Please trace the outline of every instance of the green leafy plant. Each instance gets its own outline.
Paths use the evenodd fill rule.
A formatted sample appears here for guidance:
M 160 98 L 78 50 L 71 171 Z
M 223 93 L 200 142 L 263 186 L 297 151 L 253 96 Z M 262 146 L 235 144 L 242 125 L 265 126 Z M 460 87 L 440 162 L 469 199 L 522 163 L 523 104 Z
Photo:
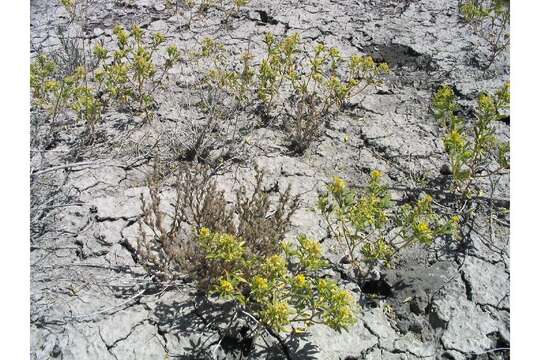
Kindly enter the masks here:
M 121 26 L 117 25 L 113 30 L 116 40 L 116 49 L 111 53 L 101 44 L 95 45 L 94 54 L 98 62 L 98 67 L 95 72 L 96 81 L 101 85 L 112 100 L 117 100 L 125 104 L 135 100 L 137 110 L 145 113 L 148 119 L 151 115 L 149 111 L 154 104 L 155 100 L 152 94 L 158 89 L 163 88 L 163 81 L 169 71 L 180 59 L 180 52 L 174 44 L 166 47 L 166 57 L 163 63 L 159 64 L 154 60 L 154 56 L 165 42 L 165 36 L 159 32 L 152 34 L 151 39 L 146 40 L 144 31 L 137 25 L 133 26 L 130 33 Z
M 324 217 L 331 236 L 345 252 L 346 257 L 356 271 L 367 272 L 376 262 L 381 261 L 386 265 L 391 265 L 391 260 L 401 249 L 414 244 L 420 244 L 429 246 L 436 237 L 454 234 L 460 218 L 454 217 L 446 222 L 432 210 L 432 199 L 428 194 L 421 198 L 414 205 L 406 204 L 396 207 L 390 199 L 387 186 L 383 185 L 381 181 L 382 173 L 376 170 L 371 173 L 370 181 L 366 188 L 361 192 L 350 189 L 345 181 L 337 176 L 327 187 L 327 192 L 319 197 L 318 208 Z
M 86 64 L 77 66 L 71 74 L 64 74 L 58 63 L 46 54 L 38 54 L 31 64 L 30 71 L 30 83 L 34 104 L 48 112 L 53 122 L 61 112 L 68 110 L 74 111 L 80 121 L 84 122 L 92 140 L 95 130 L 95 126 L 102 116 L 103 111 L 109 105 L 118 103 L 131 106 L 136 103 L 135 109 L 145 113 L 147 119 L 151 117 L 150 109 L 154 102 L 153 93 L 163 85 L 163 81 L 167 73 L 180 59 L 179 50 L 173 45 L 166 47 L 166 57 L 163 63 L 159 65 L 153 60 L 153 55 L 165 41 L 164 35 L 155 33 L 149 43 L 145 42 L 142 30 L 135 25 L 130 34 L 119 25 L 114 31 L 118 47 L 111 53 L 100 43 L 94 47 L 91 58 Z
M 271 33 L 267 33 L 264 38 L 266 53 L 260 64 L 256 66 L 250 64 L 253 56 L 249 51 L 242 54 L 239 67 L 237 62 L 228 58 L 223 49 L 210 39 L 203 43 L 201 55 L 212 57 L 214 66 L 209 72 L 207 77 L 209 85 L 221 88 L 234 97 L 241 107 L 251 104 L 262 112 L 262 122 L 266 124 L 276 117 L 282 117 L 284 127 L 290 136 L 290 146 L 297 153 L 303 153 L 312 141 L 319 136 L 323 125 L 329 120 L 329 116 L 342 109 L 348 100 L 364 91 L 368 86 L 380 84 L 382 75 L 390 71 L 386 63 L 376 64 L 370 56 L 354 55 L 347 59 L 343 57 L 337 48 L 329 48 L 322 43 L 318 44 L 309 52 L 313 55 L 306 56 L 301 49 L 300 35 L 296 33 L 279 40 Z
M 510 22 L 510 0 L 467 0 L 460 8 L 462 14 L 467 22 L 471 24 L 475 32 L 488 42 L 491 54 L 486 67 L 486 71 L 492 65 L 498 55 L 508 47 L 510 42 L 510 36 L 508 30 Z
M 341 331 L 356 323 L 356 308 L 354 299 L 349 292 L 340 288 L 336 282 L 321 277 L 321 271 L 328 265 L 322 256 L 322 251 L 319 243 L 303 235 L 298 236 L 298 245 L 281 242 L 282 253 L 263 257 L 250 254 L 244 241 L 240 238 L 227 234 L 213 233 L 205 227 L 199 230 L 197 242 L 205 257 L 211 261 L 211 266 L 221 269 L 219 275 L 211 281 L 212 292 L 227 300 L 232 300 L 241 312 L 247 312 L 257 319 L 260 325 L 268 328 L 275 332 L 302 332 L 315 323 L 325 324 L 335 330 Z
M 240 60 L 242 69 L 238 70 L 229 63 L 230 60 L 227 55 L 224 46 L 211 37 L 206 37 L 202 39 L 200 51 L 194 55 L 200 59 L 208 58 L 211 62 L 211 67 L 205 78 L 205 82 L 212 88 L 219 89 L 223 89 L 234 97 L 240 107 L 244 107 L 251 100 L 250 93 L 254 84 L 255 70 L 251 63 L 253 57 L 249 50 L 243 53 Z
M 91 136 L 93 136 L 95 125 L 101 117 L 103 105 L 101 101 L 97 96 L 95 89 L 87 84 L 87 72 L 83 66 L 77 67 L 73 73 L 66 76 L 62 76 L 58 64 L 45 54 L 39 54 L 31 64 L 30 73 L 30 85 L 32 92 L 34 103 L 37 107 L 46 110 L 49 115 L 52 122 L 54 123 L 57 117 L 62 111 L 71 110 L 75 112 L 79 120 L 85 123 Z
M 466 119 L 456 114 L 460 107 L 457 102 L 452 88 L 447 85 L 441 87 L 436 93 L 433 99 L 433 106 L 436 118 L 444 130 L 444 136 L 443 141 L 445 150 L 449 158 L 454 190 L 469 196 L 475 179 L 504 172 L 509 169 L 509 143 L 498 140 L 495 134 L 494 124 L 505 117 L 503 112 L 509 109 L 510 97 L 510 84 L 507 83 L 493 95 L 482 93 L 478 96 L 478 101 L 472 126 L 466 126 Z M 493 164 L 498 164 L 494 169 Z
M 258 96 L 268 106 L 272 106 L 274 97 L 279 93 L 281 87 L 289 83 L 294 91 L 295 95 L 301 100 L 307 97 L 317 99 L 316 105 L 321 108 L 316 112 L 323 114 L 327 113 L 332 106 L 339 108 L 349 99 L 361 92 L 370 85 L 380 84 L 379 76 L 390 71 L 386 63 L 376 64 L 370 56 L 353 55 L 348 59 L 343 58 L 338 48 L 329 48 L 323 43 L 317 43 L 311 51 L 312 55 L 302 60 L 300 49 L 301 40 L 298 32 L 278 41 L 272 33 L 267 33 L 265 37 L 265 43 L 267 47 L 267 55 L 261 64 L 258 74 L 259 81 L 258 88 Z M 340 75 L 343 71 L 344 75 Z
M 30 66 L 30 86 L 33 97 L 33 101 L 35 105 L 50 112 L 54 120 L 58 112 L 66 103 L 69 96 L 68 92 L 64 90 L 65 86 L 63 79 L 57 81 L 57 76 L 58 68 L 56 63 L 48 56 L 44 54 L 39 54 L 32 62 Z

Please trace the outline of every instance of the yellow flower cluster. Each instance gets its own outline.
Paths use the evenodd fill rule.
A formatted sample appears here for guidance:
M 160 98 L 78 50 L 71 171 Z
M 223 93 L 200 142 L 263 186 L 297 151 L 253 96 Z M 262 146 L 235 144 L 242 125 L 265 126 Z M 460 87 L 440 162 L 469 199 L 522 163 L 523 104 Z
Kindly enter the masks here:
M 332 280 L 318 278 L 318 271 L 326 266 L 320 243 L 303 235 L 298 236 L 298 246 L 285 243 L 280 244 L 285 255 L 275 254 L 267 257 L 252 255 L 243 249 L 243 242 L 233 235 L 214 232 L 204 227 L 199 229 L 198 234 L 200 248 L 210 265 L 223 269 L 223 273 L 212 280 L 210 287 L 216 294 L 225 299 L 235 301 L 243 306 L 261 321 L 261 323 L 277 332 L 288 331 L 305 330 L 317 319 L 337 330 L 345 329 L 353 324 L 356 319 L 354 299 L 349 292 L 341 288 Z
M 342 178 L 337 176 L 333 176 L 332 181 L 332 182 L 328 187 L 329 191 L 333 193 L 339 194 L 343 192 L 346 188 L 347 186 L 347 182 L 343 179 Z

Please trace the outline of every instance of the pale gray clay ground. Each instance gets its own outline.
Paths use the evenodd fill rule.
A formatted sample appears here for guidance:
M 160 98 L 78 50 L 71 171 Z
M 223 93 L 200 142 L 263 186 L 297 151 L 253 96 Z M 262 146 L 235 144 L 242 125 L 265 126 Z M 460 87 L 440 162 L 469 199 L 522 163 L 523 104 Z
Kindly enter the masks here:
M 239 53 L 249 45 L 255 54 L 262 52 L 262 35 L 269 30 L 279 35 L 300 32 L 304 40 L 323 41 L 348 53 L 370 54 L 392 66 L 383 84 L 352 100 L 301 157 L 287 149 L 287 135 L 277 126 L 248 128 L 243 135 L 245 145 L 237 151 L 237 159 L 217 180 L 232 202 L 232 191 L 253 181 L 255 164 L 268 172 L 265 184 L 269 192 L 283 190 L 290 184 L 294 193 L 302 193 L 302 208 L 294 217 L 290 236 L 303 231 L 320 240 L 326 249 L 333 248 L 321 218 L 312 210 L 319 192 L 334 174 L 359 187 L 365 184 L 372 169 L 381 169 L 396 201 L 418 194 L 417 188 L 444 189 L 445 176 L 439 171 L 447 159 L 443 149 L 440 130 L 429 107 L 433 93 L 443 82 L 454 85 L 461 105 L 472 106 L 480 90 L 494 91 L 509 78 L 508 54 L 503 53 L 485 74 L 481 65 L 489 55 L 485 42 L 463 23 L 455 0 L 254 0 L 227 24 L 221 24 L 222 14 L 214 11 L 187 24 L 187 17 L 164 8 L 162 0 L 96 1 L 88 11 L 85 25 L 69 24 L 64 8 L 52 0 L 31 0 L 31 29 L 32 57 L 39 51 L 51 52 L 59 49 L 58 26 L 65 26 L 64 32 L 110 43 L 113 28 L 118 22 L 128 26 L 136 22 L 148 30 L 163 31 L 180 49 L 196 49 L 203 36 L 212 36 L 224 43 L 229 50 Z M 190 141 L 187 125 L 202 116 L 189 104 L 200 95 L 191 85 L 194 76 L 188 64 L 182 63 L 173 69 L 167 91 L 157 94 L 156 118 L 149 124 L 128 112 L 108 110 L 97 129 L 98 139 L 91 146 L 83 142 L 83 126 L 68 114 L 60 118 L 56 129 L 41 123 L 40 112 L 32 110 L 31 195 L 31 359 L 204 359 L 212 355 L 220 329 L 219 317 L 227 307 L 203 305 L 192 282 L 179 280 L 164 286 L 156 283 L 138 263 L 135 252 L 141 209 L 139 195 L 146 192 L 145 177 L 151 170 L 153 149 L 158 141 L 164 158 L 173 158 L 175 149 Z M 430 249 L 415 247 L 402 254 L 394 269 L 381 271 L 380 279 L 358 285 L 331 274 L 357 295 L 362 306 L 357 325 L 348 332 L 337 333 L 323 326 L 314 326 L 306 336 L 289 338 L 290 359 L 442 359 L 509 359 L 509 341 L 509 227 L 507 215 L 492 216 L 488 200 L 483 202 L 465 230 L 462 242 L 438 242 Z M 221 359 L 285 359 L 285 355 L 273 339 L 246 339 L 240 334 L 225 338 L 214 355 Z M 498 178 L 493 192 L 498 207 L 509 207 L 509 177 Z M 501 138 L 509 138 L 509 123 L 499 123 L 497 131 Z M 328 258 L 337 262 L 340 256 L 329 252 Z

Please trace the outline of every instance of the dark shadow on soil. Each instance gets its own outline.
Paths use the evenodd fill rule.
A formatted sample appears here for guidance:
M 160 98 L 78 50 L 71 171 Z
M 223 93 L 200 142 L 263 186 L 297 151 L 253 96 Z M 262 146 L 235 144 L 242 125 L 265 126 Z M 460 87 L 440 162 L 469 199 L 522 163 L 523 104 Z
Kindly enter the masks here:
M 246 318 L 235 318 L 233 304 L 229 302 L 223 303 L 214 303 L 198 294 L 193 301 L 182 303 L 175 301 L 170 304 L 158 303 L 154 311 L 160 333 L 167 333 L 188 344 L 182 348 L 168 348 L 171 359 L 190 360 L 215 359 L 243 359 L 249 358 L 278 359 L 294 359 L 303 360 L 316 359 L 318 348 L 306 341 L 306 335 L 293 335 L 283 339 L 283 343 L 287 348 L 288 354 L 287 356 L 277 339 L 262 330 L 255 333 L 252 326 L 254 322 Z

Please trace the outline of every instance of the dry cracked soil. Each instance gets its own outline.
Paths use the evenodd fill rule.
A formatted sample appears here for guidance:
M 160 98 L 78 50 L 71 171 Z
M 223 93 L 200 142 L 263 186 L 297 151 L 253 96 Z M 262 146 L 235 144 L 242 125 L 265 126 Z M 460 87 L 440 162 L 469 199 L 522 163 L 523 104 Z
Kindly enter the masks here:
M 401 254 L 394 268 L 383 270 L 369 281 L 355 282 L 335 272 L 330 274 L 357 296 L 363 308 L 353 329 L 339 333 L 320 325 L 287 340 L 288 354 L 272 337 L 246 338 L 240 334 L 220 337 L 220 316 L 227 312 L 227 305 L 204 302 L 191 281 L 181 279 L 165 284 L 156 282 L 137 261 L 136 252 L 142 193 L 146 196 L 145 177 L 151 171 L 153 151 L 158 143 L 165 158 L 174 159 L 174 150 L 191 136 L 186 124 L 202 115 L 190 106 L 200 95 L 192 84 L 194 73 L 184 62 L 172 68 L 167 89 L 156 94 L 155 118 L 150 123 L 123 109 L 108 110 L 97 127 L 97 140 L 90 144 L 82 142 L 84 127 L 66 112 L 53 127 L 40 122 L 39 111 L 32 109 L 31 195 L 31 359 L 288 359 L 411 359 L 510 359 L 508 214 L 493 216 L 491 202 L 485 199 L 463 229 L 463 239 L 457 242 L 437 241 L 432 248 L 414 247 Z M 373 87 L 346 106 L 301 156 L 289 152 L 286 133 L 277 126 L 255 126 L 244 133 L 246 145 L 229 168 L 216 177 L 229 202 L 234 201 L 233 190 L 253 182 L 255 165 L 267 171 L 264 186 L 271 194 L 291 186 L 293 193 L 301 195 L 301 208 L 293 217 L 289 237 L 304 231 L 320 241 L 327 250 L 333 245 L 321 217 L 313 210 L 319 192 L 335 174 L 357 187 L 366 184 L 371 169 L 381 169 L 395 201 L 404 201 L 422 188 L 437 188 L 445 179 L 440 170 L 447 161 L 440 130 L 429 107 L 434 91 L 442 84 L 452 84 L 462 105 L 472 105 L 480 91 L 496 91 L 509 77 L 508 53 L 502 52 L 487 72 L 480 66 L 490 54 L 486 42 L 462 21 L 458 0 L 252 0 L 226 23 L 218 10 L 194 18 L 166 6 L 162 0 L 92 1 L 83 25 L 71 21 L 64 7 L 53 0 L 31 0 L 31 30 L 32 58 L 39 52 L 53 52 L 63 47 L 61 38 L 83 36 L 87 39 L 111 44 L 113 27 L 120 22 L 126 26 L 137 23 L 146 30 L 162 32 L 181 49 L 196 49 L 204 36 L 213 36 L 237 55 L 249 45 L 255 53 L 262 51 L 265 31 L 281 35 L 299 32 L 304 40 L 321 41 L 341 49 L 344 54 L 361 53 L 389 63 L 391 71 L 382 85 Z M 509 208 L 509 175 L 503 175 L 483 185 L 500 207 Z M 509 121 L 497 124 L 497 137 L 509 139 Z M 329 259 L 339 263 L 339 256 L 330 252 Z

